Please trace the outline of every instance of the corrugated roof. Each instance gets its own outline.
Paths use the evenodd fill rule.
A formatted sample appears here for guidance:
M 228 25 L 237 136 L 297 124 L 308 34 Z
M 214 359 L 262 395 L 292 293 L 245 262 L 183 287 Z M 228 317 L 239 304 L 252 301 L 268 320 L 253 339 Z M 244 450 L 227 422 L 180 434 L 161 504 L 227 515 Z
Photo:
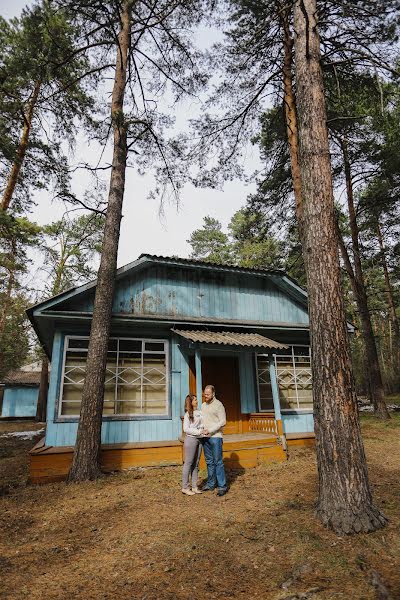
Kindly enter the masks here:
M 7 385 L 31 385 L 40 384 L 41 371 L 31 371 L 15 370 L 7 373 L 7 374 L 4 378 L 3 383 Z
M 214 269 L 242 272 L 256 274 L 275 274 L 283 276 L 287 276 L 283 270 L 279 269 L 275 269 L 255 267 L 244 267 L 236 265 L 224 263 L 219 263 L 210 261 L 191 258 L 184 258 L 173 256 L 170 257 L 150 254 L 146 253 L 142 253 L 138 258 L 139 259 L 145 258 L 162 263 L 175 263 L 179 265 L 184 265 L 197 267 L 216 268 Z
M 194 330 L 180 330 L 174 329 L 173 332 L 193 342 L 197 342 L 245 347 L 259 347 L 271 349 L 283 349 L 288 348 L 288 346 L 277 342 L 259 334 L 255 333 L 243 333 L 219 331 L 219 332 L 214 331 Z

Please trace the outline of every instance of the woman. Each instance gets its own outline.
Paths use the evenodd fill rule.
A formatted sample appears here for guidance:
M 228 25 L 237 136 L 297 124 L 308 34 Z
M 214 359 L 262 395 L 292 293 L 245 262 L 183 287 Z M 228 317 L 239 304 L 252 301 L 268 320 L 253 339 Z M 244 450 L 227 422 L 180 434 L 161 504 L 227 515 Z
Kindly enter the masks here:
M 198 404 L 196 395 L 187 395 L 185 402 L 185 412 L 183 424 L 183 430 L 185 434 L 184 447 L 184 461 L 182 479 L 182 494 L 190 495 L 203 493 L 197 488 L 198 476 L 198 466 L 202 448 L 200 440 L 203 434 L 203 425 L 201 412 L 197 410 Z M 191 475 L 192 491 L 189 485 L 189 476 Z

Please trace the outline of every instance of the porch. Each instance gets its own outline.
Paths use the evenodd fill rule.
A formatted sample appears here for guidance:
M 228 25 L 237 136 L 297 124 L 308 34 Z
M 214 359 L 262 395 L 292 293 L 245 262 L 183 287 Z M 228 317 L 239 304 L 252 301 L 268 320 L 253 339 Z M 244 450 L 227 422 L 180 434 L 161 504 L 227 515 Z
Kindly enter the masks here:
M 278 432 L 273 418 L 260 418 L 254 414 L 254 419 L 248 418 L 249 430 L 239 434 L 229 434 L 224 436 L 223 455 L 225 465 L 227 469 L 242 469 L 251 468 L 265 462 L 286 461 L 287 453 Z M 183 464 L 183 438 L 179 440 L 172 440 L 160 442 L 144 442 L 101 445 L 101 465 L 104 472 L 145 467 L 179 466 Z M 74 448 L 70 446 L 58 447 L 46 445 L 43 437 L 30 452 L 30 467 L 29 482 L 38 484 L 64 480 L 68 473 L 72 460 Z M 199 466 L 206 468 L 203 455 Z M 256 423 L 257 430 L 249 429 Z M 262 419 L 265 431 L 261 426 Z

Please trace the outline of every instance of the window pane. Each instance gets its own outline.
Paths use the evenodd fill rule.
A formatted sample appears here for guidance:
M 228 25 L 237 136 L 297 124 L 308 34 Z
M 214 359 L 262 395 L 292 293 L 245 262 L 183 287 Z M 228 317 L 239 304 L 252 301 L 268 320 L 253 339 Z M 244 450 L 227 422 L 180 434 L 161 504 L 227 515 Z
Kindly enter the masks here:
M 270 380 L 269 363 L 269 359 L 264 357 L 259 356 L 257 360 L 258 379 L 259 399 L 260 409 L 261 411 L 270 410 L 274 408 L 272 393 L 272 389 Z
M 68 341 L 68 347 L 69 349 L 74 348 L 83 348 L 88 349 L 89 339 L 75 338 L 70 338 Z
M 62 416 L 79 416 L 80 412 L 80 401 L 79 403 L 67 402 L 63 402 L 62 405 L 62 413 L 61 411 Z
M 110 340 L 105 375 L 103 415 L 158 415 L 167 413 L 167 387 L 166 356 L 164 350 L 164 342 L 150 342 L 150 352 L 143 354 L 141 350 L 143 345 L 141 340 L 119 340 L 119 352 L 117 352 L 118 346 L 118 339 Z M 86 366 L 87 352 L 86 348 L 88 340 L 72 339 L 75 345 L 73 349 L 67 351 L 64 372 L 61 408 L 61 414 L 70 416 L 79 415 Z
M 108 346 L 108 352 L 115 352 L 117 351 L 117 347 L 118 341 L 117 339 L 109 339 Z
M 277 374 L 281 403 L 281 408 L 286 409 L 312 408 L 312 391 L 311 368 L 309 352 L 309 347 L 296 347 L 292 350 L 297 353 L 290 356 L 277 356 L 276 363 Z
M 164 343 L 162 342 L 145 342 L 145 351 L 158 352 L 164 352 Z
M 119 345 L 119 349 L 120 353 L 123 352 L 137 352 L 141 353 L 142 349 L 142 341 L 140 340 L 127 340 L 121 339 Z

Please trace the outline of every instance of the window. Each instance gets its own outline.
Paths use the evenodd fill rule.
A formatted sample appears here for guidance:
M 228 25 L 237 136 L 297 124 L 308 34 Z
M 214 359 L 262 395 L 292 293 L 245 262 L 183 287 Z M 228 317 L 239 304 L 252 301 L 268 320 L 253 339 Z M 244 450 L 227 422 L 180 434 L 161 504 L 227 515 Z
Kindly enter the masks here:
M 293 346 L 288 353 L 274 356 L 275 367 L 282 411 L 288 410 L 309 409 L 313 406 L 312 392 L 311 363 L 310 348 L 307 346 Z M 260 410 L 269 410 L 273 408 L 271 387 L 269 375 L 269 357 L 265 355 L 257 355 L 257 366 Z
M 103 416 L 119 415 L 124 416 L 156 416 L 168 414 L 168 397 L 167 354 L 168 342 L 164 340 L 152 340 L 111 338 L 109 342 L 104 389 L 104 397 Z M 63 381 L 60 405 L 60 417 L 79 416 L 81 399 L 85 374 L 89 339 L 67 336 L 65 342 Z
M 259 355 L 257 357 L 257 375 L 259 398 L 259 407 L 261 411 L 274 410 L 271 382 L 270 383 L 269 360 L 269 356 Z

